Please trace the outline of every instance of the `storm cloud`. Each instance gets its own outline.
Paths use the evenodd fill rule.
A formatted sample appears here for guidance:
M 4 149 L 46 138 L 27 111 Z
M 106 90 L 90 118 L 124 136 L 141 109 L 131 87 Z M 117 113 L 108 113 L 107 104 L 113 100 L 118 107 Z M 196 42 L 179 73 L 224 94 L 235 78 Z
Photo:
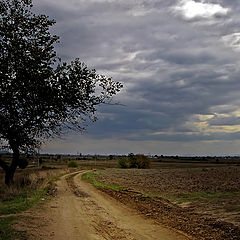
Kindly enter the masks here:
M 111 153 L 116 152 L 120 153 L 139 152 L 161 154 L 231 154 L 236 154 L 237 144 L 240 138 L 240 19 L 239 14 L 240 2 L 231 0 L 212 0 L 208 1 L 186 0 L 171 0 L 167 1 L 157 0 L 118 0 L 50 0 L 34 0 L 34 8 L 35 12 L 44 13 L 57 21 L 51 32 L 60 36 L 60 43 L 56 48 L 59 55 L 63 60 L 68 61 L 78 57 L 91 68 L 96 68 L 97 72 L 111 77 L 115 80 L 120 81 L 124 84 L 124 89 L 115 99 L 122 106 L 104 106 L 99 108 L 98 121 L 90 125 L 86 133 L 82 135 L 69 135 L 64 143 L 55 142 L 49 143 L 45 146 L 46 151 L 59 152 L 73 152 L 73 144 L 80 152 Z M 96 146 L 96 141 L 102 141 L 101 147 Z M 218 151 L 221 144 L 221 153 Z M 127 147 L 132 144 L 132 149 Z

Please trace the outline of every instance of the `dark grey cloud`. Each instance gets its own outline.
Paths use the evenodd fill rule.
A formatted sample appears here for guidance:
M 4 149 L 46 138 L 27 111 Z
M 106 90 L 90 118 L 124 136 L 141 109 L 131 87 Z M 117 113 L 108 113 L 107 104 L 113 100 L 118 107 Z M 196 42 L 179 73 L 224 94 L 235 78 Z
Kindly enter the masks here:
M 175 10 L 184 2 L 179 0 L 162 1 L 158 0 L 122 0 L 118 1 L 108 0 L 71 0 L 67 1 L 59 0 L 35 0 L 35 11 L 44 13 L 58 21 L 52 31 L 60 36 L 61 44 L 57 46 L 58 53 L 66 62 L 79 56 L 89 67 L 96 68 L 98 72 L 111 76 L 116 80 L 122 81 L 125 87 L 115 100 L 120 102 L 126 106 L 104 106 L 99 109 L 99 121 L 89 126 L 86 136 L 93 139 L 114 139 L 126 147 L 122 141 L 138 142 L 148 144 L 144 141 L 162 142 L 172 142 L 183 143 L 210 141 L 235 141 L 240 138 L 238 127 L 240 121 L 238 111 L 240 104 L 240 40 L 240 18 L 239 14 L 240 2 L 231 0 L 191 1 L 191 2 L 219 5 L 222 10 L 213 14 L 199 14 L 194 17 L 187 17 L 181 9 Z M 148 145 L 152 152 L 153 148 Z M 228 9 L 225 14 L 224 9 Z

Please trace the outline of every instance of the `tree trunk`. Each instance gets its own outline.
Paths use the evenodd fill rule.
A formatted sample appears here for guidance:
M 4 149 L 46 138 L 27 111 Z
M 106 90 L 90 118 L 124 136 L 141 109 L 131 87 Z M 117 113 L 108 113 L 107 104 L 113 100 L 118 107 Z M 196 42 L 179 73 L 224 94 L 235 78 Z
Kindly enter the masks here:
M 13 173 L 10 169 L 10 168 L 6 171 L 5 172 L 5 184 L 9 186 L 13 184 L 14 171 Z
M 7 184 L 10 182 L 6 179 L 9 179 L 9 177 L 7 177 L 9 170 L 10 167 L 7 165 L 7 163 L 2 160 L 1 155 L 0 156 L 0 165 L 4 171 L 5 173 L 5 184 L 9 185 Z
M 10 167 L 6 168 L 5 171 L 5 184 L 9 186 L 13 184 L 14 180 L 14 175 L 19 162 L 19 159 L 20 155 L 18 147 L 15 147 L 11 150 L 13 150 L 13 157 Z

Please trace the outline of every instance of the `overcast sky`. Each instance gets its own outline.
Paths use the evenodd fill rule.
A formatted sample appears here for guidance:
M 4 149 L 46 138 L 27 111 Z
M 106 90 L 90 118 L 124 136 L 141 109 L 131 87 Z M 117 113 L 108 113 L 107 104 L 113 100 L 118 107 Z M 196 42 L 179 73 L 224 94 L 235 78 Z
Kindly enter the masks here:
M 240 154 L 240 2 L 235 0 L 106 0 L 34 0 L 34 7 L 36 11 L 46 14 L 57 21 L 51 31 L 59 36 L 61 43 L 56 47 L 58 54 L 63 60 L 68 61 L 78 57 L 91 68 L 95 68 L 98 73 L 106 75 L 124 84 L 124 88 L 115 99 L 126 106 L 106 106 L 99 108 L 98 116 L 99 120 L 88 127 L 87 131 L 82 134 L 71 133 L 62 139 L 49 142 L 43 147 L 43 151 L 54 153 L 72 153 L 111 154 L 138 153 L 192 155 L 219 155 Z

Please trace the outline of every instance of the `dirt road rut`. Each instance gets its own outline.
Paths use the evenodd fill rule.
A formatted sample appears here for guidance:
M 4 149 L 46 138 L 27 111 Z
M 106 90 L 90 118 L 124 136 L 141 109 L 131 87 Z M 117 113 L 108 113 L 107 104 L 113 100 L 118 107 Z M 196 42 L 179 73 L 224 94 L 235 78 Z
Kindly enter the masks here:
M 47 232 L 50 233 L 47 239 L 58 240 L 101 240 L 105 239 L 110 240 L 185 240 L 188 238 L 172 230 L 156 224 L 151 220 L 138 215 L 135 211 L 126 207 L 98 190 L 88 183 L 82 181 L 81 177 L 84 172 L 81 172 L 68 175 L 61 178 L 57 183 L 57 196 L 55 200 L 51 201 L 47 213 L 52 220 L 47 227 Z

